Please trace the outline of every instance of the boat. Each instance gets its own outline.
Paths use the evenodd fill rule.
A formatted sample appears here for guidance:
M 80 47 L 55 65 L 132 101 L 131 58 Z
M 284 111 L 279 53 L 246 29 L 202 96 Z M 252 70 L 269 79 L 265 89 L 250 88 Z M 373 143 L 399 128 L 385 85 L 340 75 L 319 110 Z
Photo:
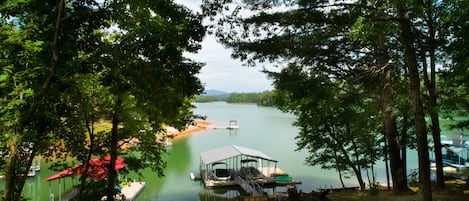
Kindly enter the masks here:
M 453 172 L 469 168 L 469 144 L 465 139 L 463 133 L 457 133 L 452 135 L 452 139 L 450 139 L 444 135 L 441 136 L 440 140 L 442 147 L 442 158 L 443 168 L 448 172 Z M 436 168 L 435 160 L 434 157 L 431 161 L 430 167 L 434 169 Z M 434 148 L 434 144 L 430 142 L 429 146 L 432 150 Z
M 287 173 L 283 172 L 278 172 L 274 174 L 276 182 L 280 182 L 278 183 L 285 182 L 292 182 L 293 178 L 294 177 L 289 176 Z
M 217 162 L 212 164 L 213 174 L 214 180 L 222 181 L 226 181 L 231 179 L 231 176 L 227 167 L 227 164 L 223 162 Z M 223 168 L 217 168 L 214 166 L 219 166 L 222 165 L 225 167 Z
M 464 158 L 462 157 L 463 153 L 461 153 L 468 150 L 466 149 L 461 149 L 462 150 L 457 152 L 455 151 L 460 149 L 456 149 L 455 148 L 454 146 L 451 150 L 449 147 L 446 151 L 446 152 L 447 153 L 442 155 L 443 165 L 453 167 L 459 170 L 461 170 L 465 169 L 469 167 L 469 160 L 466 158 Z
M 229 125 L 225 128 L 228 129 L 239 129 L 239 125 L 238 127 L 237 122 L 236 120 L 230 120 Z
M 262 173 L 257 169 L 258 165 L 258 160 L 252 159 L 242 159 L 241 161 L 240 159 L 241 167 L 239 173 L 242 178 L 245 179 L 253 179 L 262 178 Z
M 36 174 L 36 168 L 32 166 L 29 168 L 28 174 L 27 172 L 27 177 L 34 177 Z
M 157 141 L 158 144 L 166 147 L 172 146 L 173 144 L 171 141 L 167 140 L 163 141 Z
M 469 168 L 469 146 L 462 145 L 444 144 L 443 147 L 442 152 L 443 152 L 442 156 L 442 160 L 443 166 L 447 167 L 451 167 L 457 170 L 463 170 L 467 168 Z M 432 161 L 431 166 L 434 165 L 434 159 L 430 160 Z
M 157 144 L 165 147 L 169 147 L 173 145 L 172 141 L 170 140 L 168 136 L 163 136 L 160 138 L 156 140 Z
M 35 158 L 32 163 L 33 163 L 30 167 L 27 174 L 27 177 L 34 177 L 38 171 L 39 173 L 41 169 L 40 166 L 40 154 L 37 159 Z

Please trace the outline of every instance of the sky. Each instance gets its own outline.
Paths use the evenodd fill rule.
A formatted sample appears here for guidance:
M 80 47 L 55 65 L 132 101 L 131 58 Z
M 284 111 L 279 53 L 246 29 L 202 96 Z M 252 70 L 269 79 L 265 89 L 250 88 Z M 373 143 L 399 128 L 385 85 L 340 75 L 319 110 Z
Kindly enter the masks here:
M 269 68 L 269 64 L 265 64 L 251 67 L 242 66 L 242 63 L 238 60 L 231 59 L 231 50 L 224 48 L 221 44 L 217 43 L 215 37 L 207 34 L 202 43 L 202 49 L 196 54 L 186 54 L 187 57 L 199 62 L 205 63 L 205 65 L 198 76 L 205 87 L 205 89 L 219 90 L 231 93 L 234 92 L 260 92 L 273 89 L 272 85 L 272 81 L 268 79 L 264 73 L 260 72 L 264 67 Z M 176 3 L 184 5 L 190 9 L 200 12 L 200 8 L 201 0 L 175 0 Z

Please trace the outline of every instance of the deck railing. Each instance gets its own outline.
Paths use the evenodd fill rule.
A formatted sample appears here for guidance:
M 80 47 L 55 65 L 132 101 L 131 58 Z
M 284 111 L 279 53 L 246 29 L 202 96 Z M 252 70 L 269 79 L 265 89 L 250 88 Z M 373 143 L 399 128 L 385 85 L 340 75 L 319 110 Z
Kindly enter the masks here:
M 244 190 L 249 194 L 252 196 L 262 196 L 264 191 L 263 192 L 263 188 L 253 180 L 246 180 L 239 176 L 237 177 L 238 183 L 241 187 Z

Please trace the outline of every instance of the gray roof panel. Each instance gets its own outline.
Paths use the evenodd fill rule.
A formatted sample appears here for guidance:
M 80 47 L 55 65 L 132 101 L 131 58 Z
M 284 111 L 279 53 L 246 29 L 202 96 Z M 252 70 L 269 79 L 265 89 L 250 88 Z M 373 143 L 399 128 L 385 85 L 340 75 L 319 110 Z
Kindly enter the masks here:
M 265 154 L 259 151 L 235 145 L 227 145 L 225 146 L 219 147 L 211 150 L 205 151 L 200 153 L 201 160 L 204 165 L 211 164 L 220 161 L 243 155 L 258 158 L 265 160 L 276 162 L 278 162 Z

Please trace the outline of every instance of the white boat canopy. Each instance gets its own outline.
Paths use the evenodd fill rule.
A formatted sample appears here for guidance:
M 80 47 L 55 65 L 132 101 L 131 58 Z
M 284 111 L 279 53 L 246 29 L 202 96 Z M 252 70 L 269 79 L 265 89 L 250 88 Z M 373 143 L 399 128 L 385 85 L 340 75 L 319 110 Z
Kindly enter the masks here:
M 255 150 L 235 145 L 227 145 L 225 146 L 219 147 L 211 150 L 205 151 L 200 153 L 201 162 L 205 165 L 211 164 L 214 163 L 235 157 L 240 156 L 247 156 L 261 159 L 273 162 L 277 162 L 278 161 L 271 158 L 265 154 L 257 150 Z

